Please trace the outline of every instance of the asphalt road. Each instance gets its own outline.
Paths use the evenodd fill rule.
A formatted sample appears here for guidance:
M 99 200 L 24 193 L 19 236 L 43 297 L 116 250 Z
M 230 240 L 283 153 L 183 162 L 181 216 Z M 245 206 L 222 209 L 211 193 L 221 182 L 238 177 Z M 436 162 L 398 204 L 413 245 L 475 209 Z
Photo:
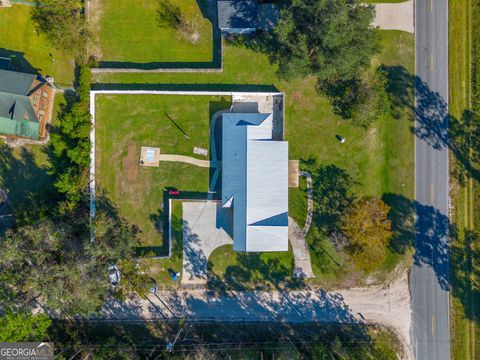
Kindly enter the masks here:
M 414 263 L 409 278 L 411 294 L 412 322 L 410 333 L 412 349 L 416 359 L 423 360 L 450 359 L 449 287 L 448 216 L 449 191 L 448 160 L 448 0 L 416 0 L 415 9 L 415 24 L 416 56 L 415 106 L 416 117 L 415 170 L 416 230 Z

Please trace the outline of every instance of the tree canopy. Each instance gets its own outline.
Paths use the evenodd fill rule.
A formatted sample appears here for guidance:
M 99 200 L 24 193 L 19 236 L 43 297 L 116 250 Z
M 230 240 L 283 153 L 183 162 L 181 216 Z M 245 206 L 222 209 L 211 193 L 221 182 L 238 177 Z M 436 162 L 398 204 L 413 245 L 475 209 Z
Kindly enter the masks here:
M 130 257 L 135 240 L 134 233 L 128 228 L 117 222 L 111 222 L 109 231 L 104 232 L 102 236 L 97 236 L 95 244 L 90 242 L 89 232 L 84 231 L 76 225 L 61 221 L 45 220 L 32 225 L 8 231 L 0 240 L 1 251 L 0 256 L 0 282 L 7 285 L 16 296 L 12 297 L 13 302 L 20 294 L 30 299 L 37 298 L 50 309 L 62 311 L 67 314 L 88 314 L 97 310 L 108 295 L 110 287 L 107 268 L 121 258 L 126 258 Z
M 341 229 L 343 233 L 347 238 L 348 244 L 345 248 L 359 268 L 365 271 L 372 271 L 381 264 L 385 257 L 386 247 L 392 235 L 391 222 L 388 218 L 390 207 L 383 202 L 380 198 L 363 198 L 354 202 L 352 206 L 347 210 L 343 218 Z
M 0 342 L 42 341 L 46 340 L 48 328 L 51 326 L 51 321 L 46 314 L 33 315 L 26 312 L 15 312 L 8 310 L 0 317 Z
M 356 0 L 291 0 L 290 4 L 282 10 L 279 22 L 275 28 L 275 32 L 278 42 L 278 50 L 276 54 L 276 60 L 279 64 L 279 72 L 286 78 L 301 77 L 314 74 L 321 83 L 325 82 L 334 83 L 340 81 L 346 81 L 355 79 L 361 70 L 370 67 L 371 58 L 379 49 L 379 34 L 371 25 L 374 18 L 374 6 L 362 4 Z
M 44 34 L 51 43 L 53 47 L 65 53 L 71 54 L 77 59 L 85 57 L 86 42 L 88 33 L 84 19 L 84 13 L 82 3 L 77 0 L 42 0 L 37 2 L 36 6 L 32 8 L 32 19 L 38 31 Z

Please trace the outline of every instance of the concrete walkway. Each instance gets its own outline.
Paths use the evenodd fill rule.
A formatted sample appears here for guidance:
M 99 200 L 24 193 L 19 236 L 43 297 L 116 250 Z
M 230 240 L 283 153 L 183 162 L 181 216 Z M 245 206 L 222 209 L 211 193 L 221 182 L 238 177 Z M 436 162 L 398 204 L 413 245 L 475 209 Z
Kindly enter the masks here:
M 414 4 L 413 0 L 409 0 L 401 3 L 381 3 L 375 4 L 376 16 L 373 25 L 378 27 L 383 30 L 399 30 L 411 33 L 414 33 Z
M 395 281 L 387 285 L 356 288 L 327 292 L 317 289 L 308 289 L 293 291 L 243 291 L 216 292 L 203 289 L 181 289 L 177 291 L 159 291 L 156 295 L 150 294 L 147 299 L 136 299 L 123 302 L 113 300 L 104 307 L 97 319 L 113 321 L 135 321 L 177 319 L 183 318 L 188 321 L 198 321 L 291 322 L 301 323 L 316 322 L 353 323 L 377 323 L 391 327 L 398 335 L 405 348 L 404 358 L 411 358 L 409 343 L 409 331 L 411 319 L 409 290 L 406 271 Z
M 312 269 L 310 255 L 307 243 L 305 238 L 303 235 L 303 231 L 292 218 L 289 217 L 289 222 L 288 235 L 294 256 L 294 272 L 293 276 L 297 278 L 314 278 L 315 276 Z
M 218 162 L 207 160 L 198 159 L 193 157 L 185 156 L 181 155 L 165 154 L 160 154 L 159 157 L 159 161 L 178 162 L 186 163 L 201 167 L 205 167 L 208 168 L 213 167 L 217 167 L 219 166 Z
M 312 269 L 309 249 L 306 240 L 307 235 L 311 225 L 313 213 L 313 198 L 312 179 L 310 173 L 302 170 L 299 175 L 307 178 L 307 218 L 302 230 L 293 219 L 289 217 L 289 234 L 288 232 L 289 239 L 294 255 L 294 277 L 301 278 L 314 278 L 315 276 Z

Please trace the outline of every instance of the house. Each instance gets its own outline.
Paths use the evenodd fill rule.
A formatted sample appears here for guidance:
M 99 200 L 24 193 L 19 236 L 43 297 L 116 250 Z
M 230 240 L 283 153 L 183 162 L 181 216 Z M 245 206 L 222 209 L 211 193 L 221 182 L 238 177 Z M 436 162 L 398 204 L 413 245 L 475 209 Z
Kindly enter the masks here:
M 233 210 L 233 250 L 247 252 L 288 251 L 288 141 L 273 141 L 273 115 L 261 113 L 223 113 L 222 118 L 222 206 Z
M 257 24 L 258 2 L 255 0 L 218 0 L 218 23 L 219 27 L 223 32 L 240 34 L 241 33 L 249 33 L 257 30 Z
M 232 34 L 242 34 L 251 33 L 260 30 L 272 30 L 279 18 L 279 11 L 277 5 L 266 3 L 258 4 L 258 0 L 218 0 L 217 4 L 218 16 L 218 26 L 222 32 Z
M 46 124 L 50 121 L 53 107 L 54 97 L 54 90 L 47 81 L 40 76 L 31 74 L 5 70 L 0 70 L 0 134 L 37 139 L 46 137 Z

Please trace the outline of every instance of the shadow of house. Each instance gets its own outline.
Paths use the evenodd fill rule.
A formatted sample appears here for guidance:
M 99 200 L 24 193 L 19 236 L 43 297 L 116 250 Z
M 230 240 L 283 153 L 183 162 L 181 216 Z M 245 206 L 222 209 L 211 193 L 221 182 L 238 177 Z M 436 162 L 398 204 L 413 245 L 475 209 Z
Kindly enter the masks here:
M 40 75 L 40 71 L 41 69 L 33 67 L 25 58 L 25 53 L 11 50 L 4 48 L 0 48 L 0 57 L 5 59 L 9 59 L 10 63 L 8 65 L 6 61 L 2 61 L 4 68 L 0 64 L 0 69 L 7 70 L 17 71 L 30 74 Z
M 4 230 L 15 222 L 19 225 L 28 223 L 51 204 L 56 201 L 56 192 L 52 186 L 53 178 L 49 175 L 47 167 L 39 165 L 31 150 L 26 148 L 21 148 L 19 152 L 15 153 L 13 149 L 4 144 L 0 144 L 0 187 L 3 196 L 0 206 L 0 232 Z

